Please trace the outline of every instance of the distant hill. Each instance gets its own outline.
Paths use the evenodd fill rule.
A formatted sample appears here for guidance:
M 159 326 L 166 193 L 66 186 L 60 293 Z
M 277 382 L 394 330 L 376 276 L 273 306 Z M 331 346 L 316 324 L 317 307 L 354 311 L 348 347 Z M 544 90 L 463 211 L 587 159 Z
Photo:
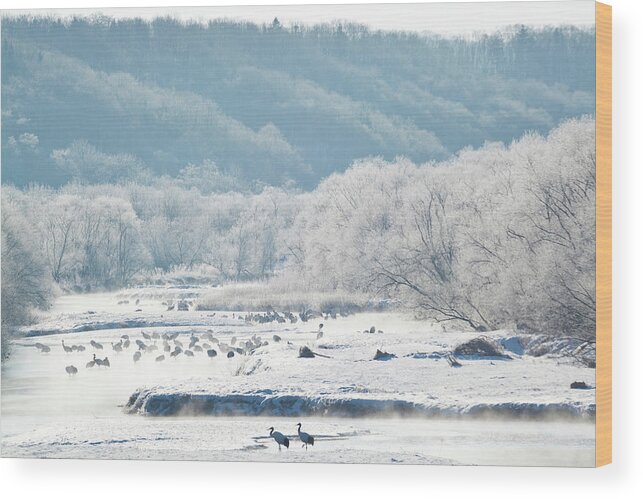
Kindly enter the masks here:
M 355 159 L 376 154 L 388 159 L 404 155 L 417 162 L 443 159 L 465 146 L 479 146 L 486 141 L 510 141 L 529 129 L 546 132 L 567 118 L 595 112 L 594 32 L 567 27 L 533 30 L 522 27 L 507 28 L 506 32 L 469 39 L 430 37 L 406 33 L 373 32 L 361 26 L 327 25 L 303 28 L 217 22 L 190 25 L 166 18 L 147 23 L 140 20 L 115 21 L 109 18 L 81 19 L 65 22 L 52 18 L 3 18 L 2 27 L 2 182 L 23 185 L 36 181 L 56 186 L 74 178 L 84 181 L 117 181 L 163 175 L 175 176 L 188 165 L 216 165 L 225 179 L 236 178 L 240 185 L 255 182 L 278 184 L 290 181 L 309 189 L 333 171 L 342 171 Z M 92 178 L 92 171 L 106 172 L 104 178 Z

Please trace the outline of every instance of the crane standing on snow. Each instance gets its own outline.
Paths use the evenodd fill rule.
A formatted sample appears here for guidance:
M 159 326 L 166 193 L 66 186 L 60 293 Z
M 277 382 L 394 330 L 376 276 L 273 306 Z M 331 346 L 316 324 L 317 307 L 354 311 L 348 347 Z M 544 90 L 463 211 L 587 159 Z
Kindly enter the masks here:
M 101 350 L 103 349 L 103 345 L 99 343 L 94 340 L 91 340 L 90 343 L 91 346 L 96 349 Z
M 314 446 L 314 437 L 306 432 L 302 432 L 301 429 L 301 423 L 297 423 L 298 431 L 298 435 L 302 443 L 302 447 L 306 447 L 306 451 L 309 444 Z
M 279 447 L 279 451 L 281 451 L 281 447 L 282 445 L 286 447 L 287 448 L 289 448 L 289 440 L 286 436 L 281 433 L 277 431 L 274 431 L 274 427 L 269 428 L 270 432 L 270 436 L 277 442 Z
M 93 359 L 86 364 L 86 368 L 93 368 L 96 364 L 96 356 L 97 355 L 93 354 Z

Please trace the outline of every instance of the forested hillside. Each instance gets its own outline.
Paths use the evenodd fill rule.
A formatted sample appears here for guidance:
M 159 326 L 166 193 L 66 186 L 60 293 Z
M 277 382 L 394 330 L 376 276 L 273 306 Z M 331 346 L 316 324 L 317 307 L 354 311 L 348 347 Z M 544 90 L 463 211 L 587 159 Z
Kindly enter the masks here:
M 277 21 L 269 26 L 223 22 L 190 25 L 166 18 L 153 21 L 96 19 L 3 18 L 2 26 L 2 182 L 21 186 L 36 182 L 57 186 L 73 179 L 88 183 L 143 180 L 162 175 L 176 176 L 188 166 L 216 170 L 223 184 L 244 190 L 259 184 L 282 185 L 289 181 L 309 190 L 332 172 L 343 171 L 357 158 L 379 155 L 388 161 L 402 155 L 417 163 L 445 159 L 465 146 L 480 147 L 487 141 L 512 141 L 528 129 L 545 133 L 566 119 L 594 112 L 594 32 L 561 26 L 536 30 L 520 27 L 469 39 L 371 31 L 359 26 L 282 27 Z

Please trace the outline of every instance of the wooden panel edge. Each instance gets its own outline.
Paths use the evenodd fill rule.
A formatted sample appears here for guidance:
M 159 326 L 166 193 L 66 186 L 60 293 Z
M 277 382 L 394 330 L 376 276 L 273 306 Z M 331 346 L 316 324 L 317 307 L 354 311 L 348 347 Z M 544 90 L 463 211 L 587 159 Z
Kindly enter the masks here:
M 597 467 L 612 463 L 612 224 L 612 6 L 596 2 L 596 179 L 597 184 L 596 203 L 596 459 L 595 463 Z

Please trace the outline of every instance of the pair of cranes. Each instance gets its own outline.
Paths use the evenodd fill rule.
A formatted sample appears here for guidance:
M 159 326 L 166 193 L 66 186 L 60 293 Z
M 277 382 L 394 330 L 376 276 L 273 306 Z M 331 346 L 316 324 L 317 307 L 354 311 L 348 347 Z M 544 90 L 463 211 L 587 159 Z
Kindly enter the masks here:
M 111 367 L 108 357 L 101 359 L 96 357 L 96 354 L 93 354 L 93 359 L 86 363 L 86 368 L 92 368 L 95 366 Z M 70 365 L 65 367 L 66 372 L 71 376 L 78 374 L 78 370 L 74 365 Z
M 275 431 L 274 427 L 271 427 L 267 430 L 271 431 L 269 435 L 277 442 L 280 452 L 282 444 L 285 448 L 289 448 L 290 440 L 283 434 L 281 432 Z M 314 437 L 306 432 L 302 432 L 301 429 L 302 424 L 298 422 L 297 426 L 298 430 L 298 436 L 301 442 L 303 447 L 307 448 L 309 444 L 314 446 Z

